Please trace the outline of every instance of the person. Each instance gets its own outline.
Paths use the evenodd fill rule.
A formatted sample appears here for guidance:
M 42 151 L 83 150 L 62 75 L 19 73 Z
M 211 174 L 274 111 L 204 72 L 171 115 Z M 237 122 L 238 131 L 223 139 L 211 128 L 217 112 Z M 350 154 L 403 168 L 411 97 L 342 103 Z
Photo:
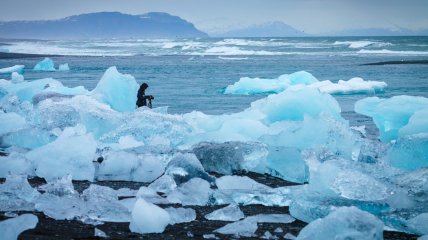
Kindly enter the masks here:
M 145 95 L 145 90 L 149 87 L 147 83 L 142 83 L 140 86 L 140 87 L 137 94 L 137 100 L 136 104 L 138 108 L 144 106 L 148 106 L 150 109 L 151 107 L 151 100 L 152 100 L 155 98 L 151 95 Z M 149 102 L 149 104 L 147 104 L 147 99 Z

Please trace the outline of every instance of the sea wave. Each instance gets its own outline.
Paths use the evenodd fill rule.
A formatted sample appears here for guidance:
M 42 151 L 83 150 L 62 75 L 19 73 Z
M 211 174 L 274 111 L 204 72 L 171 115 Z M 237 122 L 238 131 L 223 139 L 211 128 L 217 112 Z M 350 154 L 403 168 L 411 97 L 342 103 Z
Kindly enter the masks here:
M 385 49 L 377 50 L 367 50 L 363 49 L 358 51 L 359 54 L 378 54 L 397 55 L 428 55 L 428 51 L 397 51 Z
M 391 46 L 392 44 L 393 43 L 386 42 L 368 41 L 336 41 L 335 40 L 334 45 L 348 45 L 350 49 L 351 48 L 355 49 L 356 48 L 362 48 L 370 46 L 373 47 L 380 47 Z

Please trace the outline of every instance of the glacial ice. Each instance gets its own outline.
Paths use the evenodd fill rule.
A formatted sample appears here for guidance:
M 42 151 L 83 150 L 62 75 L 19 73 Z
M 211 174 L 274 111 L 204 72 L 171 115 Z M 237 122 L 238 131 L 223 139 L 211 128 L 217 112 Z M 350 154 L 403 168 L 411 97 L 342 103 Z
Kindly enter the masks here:
M 184 183 L 174 190 L 167 195 L 167 200 L 173 203 L 176 203 L 184 205 L 193 205 L 204 206 L 209 202 L 212 191 L 210 188 L 210 184 L 206 181 L 200 178 L 195 177 Z
M 196 218 L 196 211 L 190 208 L 176 208 L 170 207 L 165 209 L 169 214 L 170 218 L 170 223 L 168 223 L 172 225 L 175 224 L 189 222 L 194 221 Z
M 70 69 L 68 63 L 64 63 L 66 64 L 60 64 L 58 68 L 59 71 L 70 71 Z
M 415 217 L 408 220 L 407 223 L 408 227 L 414 231 L 419 234 L 424 235 L 428 234 L 428 213 L 422 213 Z
M 202 165 L 199 161 L 194 154 L 188 154 L 190 153 L 184 154 L 179 153 L 172 158 L 166 167 L 165 174 L 170 175 L 175 181 L 178 185 L 182 183 L 186 182 L 197 177 L 206 180 L 210 182 L 214 182 L 214 177 L 213 177 L 207 173 Z
M 1 124 L 0 132 L 0 136 L 4 135 L 8 133 L 16 131 L 22 129 L 27 126 L 26 125 L 26 120 L 22 117 L 16 113 L 13 112 L 7 113 L 0 112 L 0 126 Z
M 132 212 L 132 219 L 130 225 L 130 229 L 132 232 L 143 233 L 141 234 L 148 233 L 159 233 L 163 232 L 165 228 L 171 221 L 169 213 L 165 210 L 153 204 L 149 203 L 142 199 L 138 199 L 136 203 Z
M 39 192 L 31 187 L 27 180 L 27 176 L 23 175 L 9 175 L 6 178 L 6 182 L 0 185 L 0 211 L 30 211 L 34 210 L 34 201 L 40 196 Z
M 44 58 L 43 60 L 38 63 L 34 66 L 33 70 L 38 71 L 56 71 L 53 60 L 52 60 L 49 58 Z
M 428 113 L 428 99 L 423 97 L 411 96 L 395 96 L 387 99 L 383 99 L 376 97 L 371 97 L 360 100 L 355 103 L 355 112 L 372 117 L 374 122 L 380 131 L 380 139 L 385 142 L 418 133 L 427 132 L 428 118 L 423 117 Z
M 35 228 L 36 227 L 38 223 L 38 217 L 32 214 L 22 214 L 20 216 L 2 221 L 0 223 L 0 228 L 1 238 L 5 240 L 16 240 L 22 232 L 26 230 Z
M 227 235 L 233 235 L 237 237 L 251 237 L 255 236 L 255 232 L 256 232 L 258 227 L 256 219 L 252 218 L 245 218 L 245 219 L 231 223 L 228 224 L 214 231 L 216 232 Z
M 371 214 L 360 210 L 354 207 L 343 207 L 337 209 L 324 218 L 316 220 L 310 223 L 304 228 L 300 232 L 297 238 L 298 240 L 309 239 L 314 240 L 318 239 L 322 240 L 327 239 L 357 239 L 378 240 L 383 239 L 383 224 L 381 221 Z
M 222 208 L 214 211 L 206 215 L 205 214 L 205 218 L 209 220 L 228 221 L 237 221 L 245 217 L 243 212 L 240 210 L 239 206 L 235 204 L 232 204 Z
M 240 80 L 232 85 L 227 86 L 224 92 L 226 94 L 243 94 L 248 95 L 259 94 L 280 93 L 291 87 L 305 87 L 318 90 L 323 93 L 334 94 L 351 94 L 364 93 L 373 94 L 378 92 L 382 92 L 387 85 L 385 82 L 373 81 L 366 81 L 361 78 L 356 77 L 349 80 L 348 81 L 340 80 L 336 83 L 334 83 L 329 80 L 319 81 L 311 74 L 304 71 L 300 71 L 289 75 L 285 74 L 274 79 L 252 78 L 245 77 L 240 79 Z
M 14 72 L 16 72 L 22 74 L 24 71 L 24 67 L 26 66 L 22 65 L 13 65 L 15 66 L 5 68 L 1 68 L 0 70 L 0 74 L 10 74 Z
M 119 73 L 116 67 L 111 67 L 107 69 L 103 76 L 95 88 L 91 93 L 96 99 L 107 104 L 111 106 L 114 110 L 122 112 L 131 112 L 135 110 L 136 102 L 137 99 L 136 94 L 130 94 L 133 93 L 138 93 L 139 86 L 133 76 L 127 74 L 123 74 Z
M 94 231 L 94 236 L 97 237 L 104 238 L 108 238 L 108 235 L 104 232 L 101 230 L 97 228 L 95 228 Z
M 13 72 L 11 75 L 11 82 L 14 83 L 19 83 L 24 81 L 24 76 L 16 72 Z
M 87 180 L 91 181 L 94 179 L 95 169 L 93 163 L 97 145 L 96 141 L 91 133 L 79 133 L 75 128 L 69 128 L 60 135 L 55 141 L 41 147 L 34 149 L 26 154 L 26 156 L 35 166 L 37 176 L 47 178 L 45 179 L 59 178 L 70 173 L 75 180 Z

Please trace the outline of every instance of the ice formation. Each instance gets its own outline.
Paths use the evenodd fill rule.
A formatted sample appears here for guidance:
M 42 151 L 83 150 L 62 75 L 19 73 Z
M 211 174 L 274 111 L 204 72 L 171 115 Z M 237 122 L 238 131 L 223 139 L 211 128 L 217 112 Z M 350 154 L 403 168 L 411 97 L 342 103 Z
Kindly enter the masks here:
M 66 64 L 60 64 L 58 68 L 59 71 L 70 71 L 70 69 L 68 63 L 64 63 Z
M 122 74 L 117 71 L 116 67 L 110 67 L 104 74 L 94 90 L 92 91 L 92 95 L 97 99 L 111 106 L 115 110 L 123 112 L 127 112 L 134 111 L 137 98 L 136 94 L 130 94 L 138 92 L 139 86 L 133 76 L 126 74 Z
M 305 239 L 344 239 L 357 239 L 378 240 L 383 239 L 383 223 L 374 216 L 369 213 L 360 210 L 354 207 L 343 207 L 337 209 L 333 212 L 324 218 L 315 220 L 302 229 L 297 238 L 302 240 Z
M 321 92 L 331 94 L 344 94 L 371 93 L 382 92 L 387 85 L 385 82 L 373 81 L 366 81 L 361 78 L 353 78 L 347 81 L 340 80 L 336 83 L 334 83 L 329 80 L 319 81 L 311 74 L 304 71 L 300 71 L 289 75 L 285 74 L 274 79 L 252 78 L 245 77 L 240 79 L 240 80 L 232 85 L 227 86 L 224 92 L 226 94 L 244 94 L 246 95 L 259 94 L 280 93 L 291 87 L 305 87 L 319 90 Z
M 24 70 L 25 65 L 13 65 L 15 66 L 5 68 L 1 68 L 0 70 L 0 74 L 10 74 L 14 72 L 22 74 Z
M 56 71 L 53 60 L 52 60 L 49 58 L 44 58 L 43 60 L 38 63 L 34 66 L 33 70 L 38 71 Z
M 16 72 L 13 72 L 11 75 L 11 82 L 14 83 L 19 83 L 24 81 L 24 76 Z
M 7 156 L 0 156 L 0 175 L 8 178 L 0 187 L 0 211 L 39 211 L 55 219 L 76 219 L 85 223 L 96 225 L 104 221 L 131 222 L 130 229 L 139 233 L 162 232 L 168 224 L 195 220 L 195 210 L 187 208 L 172 208 L 162 209 L 154 204 L 180 204 L 184 206 L 213 204 L 231 205 L 207 215 L 208 219 L 238 221 L 217 230 L 218 233 L 253 237 L 259 222 L 272 222 L 289 223 L 295 218 L 308 222 L 321 218 L 326 222 L 337 208 L 353 206 L 373 214 L 391 228 L 412 233 L 425 234 L 426 229 L 416 223 L 426 218 L 428 195 L 428 158 L 427 99 L 418 97 L 401 96 L 388 99 L 366 98 L 356 103 L 356 111 L 372 117 L 379 128 L 382 142 L 365 138 L 363 134 L 350 128 L 348 122 L 342 118 L 339 103 L 329 94 L 320 92 L 320 88 L 310 87 L 321 83 L 308 73 L 302 72 L 280 77 L 289 84 L 280 92 L 253 102 L 249 108 L 233 114 L 209 115 L 196 111 L 185 114 L 168 114 L 165 109 L 135 109 L 135 96 L 129 93 L 138 91 L 138 85 L 132 76 L 120 73 L 113 67 L 108 69 L 94 90 L 89 91 L 82 87 L 70 88 L 51 78 L 23 82 L 0 80 L 0 146 Z M 124 189 L 118 191 L 93 184 L 81 193 L 75 192 L 72 180 L 117 180 L 147 182 L 151 184 L 136 191 Z M 230 175 L 246 171 L 270 174 L 293 182 L 308 183 L 300 186 L 272 188 L 246 177 L 238 176 L 213 177 L 208 172 Z M 244 217 L 238 205 L 261 204 L 267 206 L 290 206 L 291 215 L 260 215 Z M 39 188 L 40 193 L 29 185 L 25 176 L 7 175 L 10 173 L 44 177 L 49 183 Z M 362 84 L 361 80 L 352 80 L 345 84 Z M 119 200 L 119 195 L 127 198 Z
M 5 240 L 13 240 L 18 239 L 19 235 L 24 231 L 26 230 L 35 228 L 38 222 L 38 217 L 32 214 L 22 214 L 20 216 L 2 221 L 0 223 L 0 228 L 1 238 Z
M 409 96 L 397 96 L 386 99 L 375 97 L 365 98 L 355 103 L 355 112 L 372 117 L 380 132 L 380 139 L 383 141 L 388 141 L 396 139 L 400 137 L 404 137 L 419 133 L 428 132 L 428 121 L 426 117 L 428 113 L 428 99 L 423 97 Z
M 239 206 L 235 204 L 231 204 L 231 205 L 225 207 L 214 211 L 206 215 L 205 216 L 206 219 L 210 220 L 229 221 L 236 221 L 241 219 L 245 217 L 243 212 L 240 210 Z
M 149 203 L 142 199 L 139 199 L 135 204 L 134 208 L 132 212 L 132 220 L 130 224 L 130 229 L 132 232 L 136 232 L 144 234 L 145 233 L 159 233 L 163 232 L 165 228 L 171 221 L 169 213 L 165 210 L 153 204 Z

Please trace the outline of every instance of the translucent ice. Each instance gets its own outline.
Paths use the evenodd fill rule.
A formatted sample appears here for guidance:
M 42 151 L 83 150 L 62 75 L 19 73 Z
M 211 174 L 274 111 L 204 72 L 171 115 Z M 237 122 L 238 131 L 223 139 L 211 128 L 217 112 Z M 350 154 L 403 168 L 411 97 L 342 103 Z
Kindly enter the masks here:
M 170 207 L 165 209 L 169 214 L 170 216 L 170 223 L 171 225 L 181 223 L 190 222 L 195 220 L 196 218 L 196 211 L 190 208 L 176 208 Z
M 43 60 L 38 63 L 34 66 L 33 70 L 38 71 L 56 71 L 56 70 L 54 66 L 54 62 L 49 58 L 44 58 Z
M 4 135 L 4 134 L 16 131 L 21 129 L 25 127 L 26 125 L 26 121 L 24 118 L 17 114 L 13 112 L 9 113 L 6 113 L 0 112 L 0 126 L 1 124 L 0 132 L 0 136 Z
M 264 173 L 266 162 L 267 149 L 265 145 L 257 142 L 226 142 L 224 143 L 201 143 L 193 147 L 193 151 L 202 164 L 206 171 L 211 171 L 227 175 L 230 175 L 234 172 L 238 172 L 244 170 Z
M 94 231 L 94 236 L 97 237 L 104 238 L 108 238 L 107 234 L 101 230 L 97 228 L 95 228 Z
M 410 136 L 401 138 L 392 143 L 391 147 L 387 151 L 386 161 L 392 166 L 407 170 L 414 170 L 425 167 L 428 167 L 428 132 L 426 133 L 417 134 Z
M 229 221 L 236 221 L 241 219 L 245 217 L 243 212 L 240 210 L 239 206 L 235 204 L 231 204 L 231 205 L 225 207 L 214 211 L 206 215 L 205 216 L 206 219 L 210 220 Z
M 179 203 L 183 205 L 197 205 L 202 206 L 208 204 L 212 191 L 210 188 L 210 184 L 206 181 L 202 179 L 198 178 L 192 178 L 192 179 L 184 183 L 176 189 L 168 194 L 167 198 L 170 202 L 175 203 Z
M 116 67 L 110 67 L 106 71 L 94 90 L 92 91 L 92 95 L 97 99 L 103 102 L 108 104 L 115 110 L 122 112 L 130 112 L 135 110 L 135 106 L 137 98 L 136 94 L 139 88 L 139 86 L 133 76 L 126 74 L 122 74 L 117 71 Z
M 257 182 L 248 177 L 244 176 L 224 176 L 216 179 L 216 184 L 219 190 L 265 190 L 270 188 L 267 186 Z
M 31 164 L 29 160 L 25 158 L 24 154 L 16 152 L 12 152 L 7 156 L 0 157 L 0 163 L 1 161 L 0 170 L 0 177 L 5 178 L 6 178 L 8 174 L 19 175 L 28 175 L 32 176 L 36 174 L 34 174 L 34 169 Z
M 9 74 L 15 72 L 22 74 L 24 70 L 25 65 L 13 65 L 15 66 L 5 68 L 1 68 L 0 70 L 0 74 Z
M 415 217 L 408 220 L 407 223 L 408 227 L 414 231 L 419 234 L 424 235 L 428 234 L 428 213 L 422 213 Z
M 13 240 L 18 239 L 19 235 L 24 231 L 30 229 L 32 229 L 36 227 L 38 223 L 38 217 L 32 214 L 22 214 L 20 216 L 2 221 L 0 223 L 0 231 L 2 239 L 7 240 Z
M 297 239 L 321 239 L 357 239 L 378 240 L 383 239 L 383 223 L 371 214 L 360 210 L 354 207 L 343 207 L 336 210 L 324 218 L 316 220 L 310 223 L 304 228 L 300 232 Z
M 236 222 L 230 223 L 214 231 L 216 232 L 227 235 L 233 235 L 237 237 L 243 236 L 244 237 L 253 237 L 258 227 L 257 224 L 257 220 L 254 218 L 246 218 L 244 219 Z
M 177 184 L 180 184 L 189 180 L 196 177 L 204 179 L 210 182 L 214 182 L 214 178 L 207 173 L 205 171 L 202 165 L 199 161 L 194 154 L 184 154 L 178 153 L 168 164 L 165 173 L 173 177 Z
M 6 177 L 6 182 L 0 185 L 0 211 L 30 211 L 34 210 L 34 201 L 40 196 L 39 192 L 31 187 L 28 182 L 26 176 L 20 175 L 11 175 Z
M 164 193 L 168 193 L 176 189 L 177 185 L 173 178 L 171 176 L 167 175 L 163 175 L 157 179 L 148 186 L 157 192 Z
M 269 173 L 274 176 L 277 176 L 289 181 L 301 183 L 307 182 L 309 175 L 309 171 L 307 166 L 301 155 L 300 151 L 294 148 L 275 147 L 271 147 L 269 150 L 268 161 Z
M 26 157 L 32 161 L 36 167 L 36 174 L 47 179 L 59 178 L 70 173 L 75 180 L 93 180 L 95 171 L 93 162 L 97 145 L 96 141 L 91 133 L 86 134 L 76 133 L 74 129 L 70 129 L 64 132 L 60 137 L 53 142 L 31 151 L 26 154 Z
M 70 69 L 68 63 L 64 63 L 66 64 L 60 64 L 58 70 L 61 71 L 69 71 Z
M 259 214 L 252 216 L 246 218 L 251 219 L 257 219 L 255 220 L 259 223 L 281 223 L 285 224 L 290 223 L 295 221 L 295 219 L 289 215 L 287 214 Z
M 136 203 L 132 212 L 132 219 L 130 225 L 130 229 L 132 232 L 143 233 L 141 234 L 148 233 L 159 233 L 163 232 L 165 228 L 171 221 L 169 214 L 167 211 L 153 204 L 149 203 L 142 199 L 138 199 Z
M 380 139 L 385 142 L 412 134 L 419 133 L 427 131 L 427 118 L 424 118 L 428 110 L 428 99 L 423 97 L 409 96 L 397 96 L 387 99 L 381 99 L 377 97 L 373 97 L 362 99 L 355 103 L 355 112 L 372 117 L 376 125 L 380 131 Z M 423 111 L 423 113 L 418 113 L 418 111 Z

